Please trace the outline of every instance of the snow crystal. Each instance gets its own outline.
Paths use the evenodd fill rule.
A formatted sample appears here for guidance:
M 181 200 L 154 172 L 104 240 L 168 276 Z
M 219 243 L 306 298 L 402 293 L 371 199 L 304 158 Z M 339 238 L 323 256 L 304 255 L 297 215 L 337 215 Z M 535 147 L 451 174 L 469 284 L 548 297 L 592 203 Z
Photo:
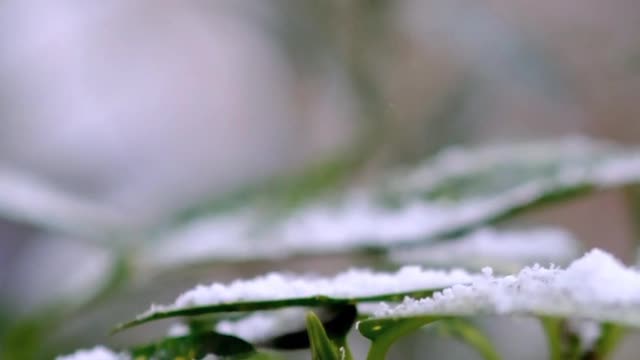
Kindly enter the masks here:
M 495 277 L 487 273 L 483 276 L 474 278 L 472 283 L 456 285 L 435 294 L 431 297 L 419 300 L 407 299 L 401 304 L 395 307 L 385 305 L 380 307 L 376 313 L 376 317 L 398 317 L 422 314 L 453 314 L 464 315 L 487 314 L 539 315 L 569 317 L 603 321 L 611 321 L 634 326 L 640 326 L 640 273 L 625 266 L 608 253 L 595 249 L 573 263 L 565 270 L 554 267 L 544 268 L 537 265 L 525 268 L 516 275 L 503 277 Z
M 128 355 L 115 353 L 107 348 L 102 346 L 98 346 L 94 348 L 89 350 L 79 350 L 73 354 L 62 356 L 58 356 L 55 360 L 129 360 L 130 358 Z
M 417 266 L 406 266 L 393 273 L 374 272 L 364 269 L 352 269 L 330 278 L 325 278 L 314 276 L 297 276 L 292 274 L 278 273 L 272 273 L 248 280 L 237 280 L 229 284 L 215 283 L 207 286 L 200 285 L 179 296 L 173 304 L 168 306 L 153 305 L 149 311 L 139 317 L 145 317 L 154 313 L 198 306 L 238 302 L 276 300 L 282 299 L 312 297 L 320 295 L 335 298 L 349 298 L 371 296 L 412 291 L 444 288 L 456 284 L 471 282 L 472 276 L 463 270 L 442 271 L 436 270 L 425 270 Z
M 576 257 L 579 251 L 579 242 L 567 231 L 555 228 L 547 228 L 524 231 L 499 231 L 494 229 L 484 228 L 458 239 L 420 247 L 397 250 L 392 250 L 390 254 L 391 259 L 400 263 L 418 263 L 434 265 L 448 265 L 452 264 L 463 265 L 472 268 L 479 268 L 487 265 L 491 265 L 507 272 L 516 271 L 525 265 L 532 264 L 536 262 L 555 263 L 563 263 Z

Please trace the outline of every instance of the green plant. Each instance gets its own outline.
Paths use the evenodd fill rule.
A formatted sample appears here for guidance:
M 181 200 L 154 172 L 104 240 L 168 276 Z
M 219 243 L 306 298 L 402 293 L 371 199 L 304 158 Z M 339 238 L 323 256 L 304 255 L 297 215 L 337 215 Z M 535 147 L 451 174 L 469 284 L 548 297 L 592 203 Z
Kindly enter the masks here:
M 532 254 L 531 247 L 518 257 L 523 241 L 536 242 L 551 238 L 553 261 L 567 264 L 581 252 L 579 243 L 566 232 L 553 230 L 501 230 L 489 228 L 530 210 L 598 190 L 628 187 L 640 183 L 640 150 L 572 137 L 563 141 L 448 150 L 420 165 L 391 173 L 378 181 L 335 195 L 324 194 L 305 178 L 255 188 L 194 207 L 151 229 L 130 229 L 111 219 L 90 229 L 107 229 L 92 237 L 86 226 L 76 227 L 73 212 L 53 225 L 47 215 L 16 203 L 0 203 L 0 210 L 15 219 L 90 237 L 114 254 L 111 276 L 81 305 L 65 306 L 57 320 L 82 311 L 86 304 L 107 301 L 114 294 L 136 284 L 142 276 L 156 280 L 175 272 L 222 263 L 235 264 L 291 258 L 329 257 L 338 254 L 368 258 L 371 267 L 384 267 L 390 271 L 352 270 L 328 278 L 272 273 L 254 279 L 194 288 L 167 306 L 155 306 L 133 320 L 118 326 L 116 332 L 165 318 L 182 318 L 184 328 L 179 336 L 168 336 L 153 344 L 126 348 L 121 356 L 100 347 L 93 352 L 112 357 L 130 356 L 136 359 L 199 359 L 208 354 L 235 359 L 280 358 L 282 349 L 309 348 L 313 359 L 353 359 L 346 338 L 355 324 L 362 335 L 372 341 L 367 359 L 383 359 L 395 341 L 424 327 L 467 343 L 486 359 L 500 359 L 500 355 L 473 320 L 477 315 L 537 317 L 548 337 L 550 359 L 604 359 L 612 354 L 625 329 L 640 326 L 640 273 L 625 267 L 603 251 L 592 251 L 564 269 L 553 267 L 523 267 L 535 261 L 548 261 L 547 254 Z M 448 264 L 469 269 L 446 271 L 417 266 L 395 267 L 404 262 L 402 254 L 446 252 L 447 245 L 468 250 L 470 242 L 483 238 L 479 253 L 494 246 L 500 251 L 447 260 Z M 598 331 L 594 342 L 586 345 L 572 324 L 577 320 L 587 321 Z M 301 190 L 310 186 L 314 196 L 290 202 L 287 189 Z M 134 236 L 145 240 L 128 245 L 110 239 L 125 239 Z M 603 283 L 624 283 L 623 288 L 597 288 Z M 509 276 L 495 275 L 489 270 L 473 271 L 487 265 Z M 87 219 L 85 209 L 76 219 Z M 435 261 L 425 255 L 425 263 Z

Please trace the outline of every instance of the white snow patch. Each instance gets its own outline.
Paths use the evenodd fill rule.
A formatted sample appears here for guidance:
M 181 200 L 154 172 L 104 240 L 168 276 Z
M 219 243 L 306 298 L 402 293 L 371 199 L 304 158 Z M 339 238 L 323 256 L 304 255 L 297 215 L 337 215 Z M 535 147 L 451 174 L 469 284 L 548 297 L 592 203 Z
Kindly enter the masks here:
M 580 346 L 583 351 L 588 351 L 592 349 L 596 344 L 602 334 L 602 328 L 600 323 L 594 321 L 588 320 L 574 319 L 570 319 L 567 324 L 568 327 L 571 332 L 577 335 L 580 341 Z
M 296 331 L 299 331 L 305 328 L 305 315 L 308 309 L 292 308 L 282 310 L 263 312 L 257 312 L 236 321 L 226 320 L 217 324 L 216 331 L 225 334 L 236 336 L 253 343 L 259 343 L 277 336 Z
M 495 277 L 488 272 L 482 277 L 476 277 L 471 284 L 456 285 L 435 294 L 431 297 L 418 300 L 408 298 L 399 306 L 380 305 L 376 313 L 376 317 L 397 317 L 434 314 L 473 315 L 489 314 L 506 315 L 538 315 L 555 316 L 602 321 L 610 321 L 640 328 L 640 273 L 633 269 L 625 267 L 622 263 L 606 252 L 595 249 L 573 263 L 565 270 L 554 267 L 544 268 L 537 265 L 525 268 L 516 275 L 503 277 Z
M 333 298 L 350 298 L 380 295 L 413 291 L 444 288 L 455 284 L 468 283 L 472 281 L 472 275 L 462 270 L 443 271 L 437 270 L 425 270 L 417 266 L 406 266 L 393 273 L 374 272 L 364 269 L 352 269 L 330 278 L 324 278 L 316 276 L 300 276 L 283 273 L 271 273 L 248 280 L 237 280 L 229 284 L 215 283 L 207 286 L 200 285 L 179 296 L 173 304 L 168 306 L 153 305 L 150 310 L 138 317 L 145 317 L 157 312 L 162 312 L 198 306 L 212 305 L 239 302 L 276 300 L 317 296 L 327 296 Z
M 484 228 L 455 240 L 418 247 L 412 247 L 405 249 L 392 250 L 389 257 L 394 261 L 400 263 L 414 263 L 444 266 L 448 266 L 454 264 L 474 269 L 479 269 L 488 265 L 493 266 L 498 270 L 511 272 L 520 270 L 524 266 L 539 262 L 560 264 L 576 258 L 579 254 L 580 244 L 568 231 L 556 228 L 538 228 L 531 230 L 512 230 L 500 231 L 489 228 Z
M 56 360 L 130 360 L 130 356 L 120 353 L 116 353 L 105 347 L 101 346 L 94 347 L 95 348 L 87 350 L 79 350 L 74 353 L 69 355 L 61 356 L 56 357 Z
M 190 330 L 188 326 L 182 323 L 174 323 L 169 327 L 167 331 L 167 335 L 170 337 L 181 337 L 190 334 Z

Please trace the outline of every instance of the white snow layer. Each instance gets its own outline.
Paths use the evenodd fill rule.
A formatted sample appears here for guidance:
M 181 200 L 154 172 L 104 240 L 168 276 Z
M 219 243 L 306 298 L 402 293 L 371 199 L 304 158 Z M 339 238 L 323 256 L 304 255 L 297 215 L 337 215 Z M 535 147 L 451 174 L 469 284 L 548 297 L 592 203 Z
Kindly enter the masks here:
M 572 263 L 566 270 L 553 267 L 547 268 L 536 266 L 525 268 L 516 275 L 503 277 L 494 277 L 490 268 L 484 270 L 484 276 L 475 277 L 472 283 L 456 285 L 435 294 L 431 297 L 418 300 L 407 298 L 402 304 L 395 306 L 381 304 L 376 313 L 377 318 L 413 316 L 418 315 L 474 315 L 491 314 L 504 315 L 533 315 L 556 316 L 601 321 L 609 321 L 636 327 L 640 327 L 640 272 L 626 267 L 611 255 L 596 248 Z
M 400 263 L 414 263 L 446 266 L 454 264 L 468 268 L 477 269 L 487 266 L 491 266 L 495 269 L 511 273 L 519 270 L 524 266 L 539 262 L 544 263 L 564 264 L 580 255 L 580 244 L 569 232 L 558 228 L 537 228 L 530 230 L 517 230 L 499 231 L 489 228 L 483 228 L 459 239 L 408 249 L 391 250 L 390 256 L 393 261 Z
M 101 346 L 98 346 L 89 350 L 79 350 L 72 354 L 63 356 L 58 356 L 55 360 L 129 360 L 130 358 L 128 355 L 120 353 L 120 354 L 114 352 L 105 347 Z
M 339 299 L 372 296 L 413 291 L 445 288 L 455 284 L 468 283 L 472 282 L 472 275 L 462 270 L 443 271 L 437 270 L 425 270 L 417 266 L 406 266 L 393 273 L 385 273 L 359 269 L 352 269 L 330 278 L 325 278 L 313 276 L 299 276 L 281 273 L 271 273 L 248 280 L 237 280 L 229 284 L 215 283 L 207 286 L 200 285 L 179 296 L 173 304 L 168 306 L 152 305 L 151 309 L 138 317 L 145 317 L 157 312 L 161 312 L 200 306 L 239 302 L 276 300 L 296 298 L 303 298 L 321 295 Z
M 167 235 L 146 251 L 141 261 L 143 266 L 169 266 L 208 259 L 239 260 L 250 258 L 281 258 L 297 254 L 334 253 L 361 247 L 414 243 L 439 237 L 453 230 L 477 226 L 517 208 L 534 202 L 550 192 L 587 185 L 604 188 L 640 180 L 640 152 L 582 138 L 569 138 L 560 142 L 513 145 L 501 145 L 467 149 L 456 148 L 447 150 L 413 171 L 396 174 L 387 180 L 382 188 L 361 188 L 345 196 L 339 204 L 322 201 L 310 204 L 278 223 L 264 227 L 260 209 L 246 208 L 237 212 L 200 219 Z M 534 172 L 522 181 L 488 193 L 469 195 L 461 200 L 426 200 L 417 195 L 425 193 L 454 176 L 474 177 L 478 171 L 487 171 L 500 166 L 516 166 L 529 164 L 552 167 L 553 171 Z M 408 194 L 402 205 L 391 208 L 380 203 L 379 198 L 384 193 Z

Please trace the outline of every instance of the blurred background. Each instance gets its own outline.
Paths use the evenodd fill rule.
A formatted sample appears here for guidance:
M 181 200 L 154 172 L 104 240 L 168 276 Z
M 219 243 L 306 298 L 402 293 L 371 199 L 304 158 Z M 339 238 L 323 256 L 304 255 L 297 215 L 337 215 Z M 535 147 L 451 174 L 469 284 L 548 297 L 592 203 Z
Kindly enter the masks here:
M 396 165 L 415 162 L 450 144 L 479 144 L 584 134 L 629 144 L 640 143 L 640 2 L 636 0 L 566 0 L 562 1 L 446 0 L 225 0 L 85 1 L 5 0 L 0 2 L 0 170 L 4 183 L 47 185 L 88 206 L 83 213 L 104 212 L 134 228 L 163 222 L 168 216 L 205 198 L 214 198 L 276 178 L 299 175 L 313 169 L 326 187 L 340 187 Z M 209 282 L 281 268 L 320 271 L 349 266 L 348 258 L 326 263 L 259 264 L 240 269 L 228 266 L 168 276 L 105 300 L 96 300 L 62 324 L 51 315 L 101 282 L 118 280 L 103 278 L 112 263 L 109 252 L 93 242 L 41 230 L 15 219 L 0 221 L 0 353 L 8 359 L 38 359 L 101 342 L 117 346 L 129 339 L 105 337 L 109 327 L 156 302 L 164 303 L 199 281 Z M 591 246 L 602 246 L 628 261 L 632 259 L 631 223 L 621 194 L 605 193 L 531 215 L 526 221 L 565 225 Z M 544 342 L 540 333 L 503 346 L 505 353 L 531 347 L 530 359 L 545 358 L 534 350 Z M 460 353 L 439 343 L 430 347 L 456 358 L 473 359 L 474 354 Z M 518 325 L 493 324 L 492 329 L 506 337 Z M 397 358 L 421 358 L 420 350 Z M 632 353 L 632 345 L 625 345 L 620 354 Z M 407 339 L 415 349 L 421 347 L 419 340 Z

